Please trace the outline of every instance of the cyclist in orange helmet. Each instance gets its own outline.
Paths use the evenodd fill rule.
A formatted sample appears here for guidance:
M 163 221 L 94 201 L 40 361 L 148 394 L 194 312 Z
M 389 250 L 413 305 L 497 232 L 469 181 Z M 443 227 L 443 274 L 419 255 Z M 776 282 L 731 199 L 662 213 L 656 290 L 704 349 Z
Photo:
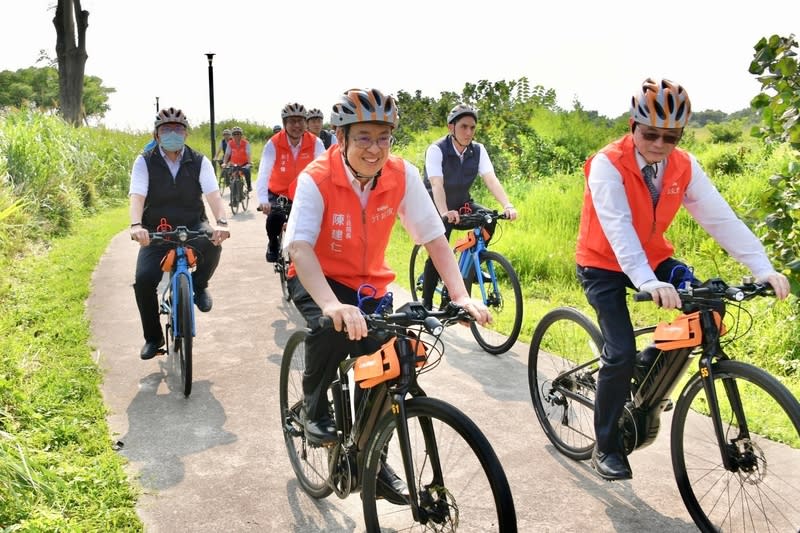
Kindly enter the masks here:
M 443 276 L 454 302 L 465 307 L 481 324 L 491 319 L 483 303 L 470 299 L 444 234 L 444 227 L 421 182 L 418 170 L 411 163 L 390 154 L 392 133 L 398 122 L 398 112 L 395 100 L 376 89 L 351 89 L 343 94 L 332 108 L 331 123 L 336 126 L 337 143 L 300 172 L 284 243 L 292 261 L 288 283 L 292 298 L 311 331 L 306 342 L 306 369 L 303 380 L 304 400 L 307 416 L 305 431 L 310 443 L 324 444 L 336 441 L 334 423 L 328 416 L 326 392 L 341 361 L 349 354 L 354 356 L 375 351 L 380 344 L 367 337 L 367 326 L 362 314 L 373 312 L 387 293 L 388 286 L 396 277 L 385 262 L 385 252 L 397 217 L 417 242 L 424 244 Z M 382 465 L 378 485 L 386 499 L 402 498 L 405 484 L 387 465 Z M 333 318 L 334 328 L 320 328 L 319 319 L 323 315 Z M 371 287 L 362 297 L 359 308 L 359 292 L 365 284 Z
M 761 243 L 721 196 L 694 156 L 677 147 L 691 114 L 691 105 L 686 89 L 670 80 L 647 78 L 631 99 L 629 133 L 605 147 L 587 161 L 584 167 L 586 182 L 576 254 L 577 274 L 588 301 L 595 310 L 604 340 L 602 364 L 598 373 L 594 415 L 596 444 L 591 463 L 600 476 L 608 480 L 632 478 L 632 473 L 620 441 L 618 422 L 629 394 L 636 353 L 633 329 L 626 301 L 626 288 L 649 292 L 657 306 L 669 309 L 681 307 L 676 285 L 696 281 L 687 266 L 672 257 L 674 250 L 665 233 L 682 205 L 732 257 L 749 268 L 758 280 L 771 283 L 778 298 L 785 298 L 789 292 L 788 279 L 774 269 Z

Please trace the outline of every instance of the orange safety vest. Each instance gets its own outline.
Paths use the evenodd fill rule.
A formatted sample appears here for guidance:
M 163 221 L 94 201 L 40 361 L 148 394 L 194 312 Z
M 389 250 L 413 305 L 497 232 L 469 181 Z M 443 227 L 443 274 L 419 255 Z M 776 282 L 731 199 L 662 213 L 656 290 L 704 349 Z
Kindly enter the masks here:
M 627 134 L 622 138 L 608 145 L 601 150 L 621 175 L 632 217 L 632 224 L 646 254 L 649 264 L 653 269 L 673 254 L 675 248 L 664 235 L 675 217 L 691 179 L 691 160 L 686 152 L 676 147 L 668 157 L 660 196 L 655 209 L 637 163 L 632 134 Z M 576 252 L 576 261 L 579 265 L 621 272 L 619 263 L 598 219 L 587 182 L 585 189 Z M 593 156 L 584 164 L 584 174 L 588 181 Z
M 405 165 L 402 157 L 390 156 L 384 167 L 375 187 L 371 192 L 366 207 L 362 209 L 359 198 L 353 189 L 345 168 L 339 145 L 333 145 L 305 169 L 317 185 L 324 203 L 320 232 L 314 249 L 325 276 L 356 290 L 363 284 L 370 284 L 377 289 L 376 297 L 382 297 L 396 276 L 385 261 L 385 253 L 398 212 L 399 206 L 405 195 Z M 288 271 L 290 277 L 295 275 L 293 264 Z
M 248 163 L 247 149 L 248 141 L 243 139 L 237 144 L 235 140 L 230 140 L 227 145 L 230 147 L 231 153 L 229 161 L 235 165 L 242 166 Z
M 315 145 L 317 137 L 308 131 L 304 132 L 299 153 L 296 160 L 292 153 L 285 130 L 281 131 L 270 139 L 275 147 L 275 159 L 268 183 L 268 190 L 277 195 L 284 195 L 291 199 L 293 198 L 296 186 L 296 179 L 300 172 L 314 159 Z

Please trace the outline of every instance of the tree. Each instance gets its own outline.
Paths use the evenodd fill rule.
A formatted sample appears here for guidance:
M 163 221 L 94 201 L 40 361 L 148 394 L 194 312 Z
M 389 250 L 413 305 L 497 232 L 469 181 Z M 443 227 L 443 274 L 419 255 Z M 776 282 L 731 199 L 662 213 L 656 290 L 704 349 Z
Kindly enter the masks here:
M 56 48 L 59 76 L 60 111 L 64 119 L 75 126 L 79 126 L 84 116 L 82 105 L 85 63 L 88 57 L 86 50 L 86 34 L 89 12 L 82 10 L 80 0 L 58 0 L 55 17 L 53 21 L 57 34 Z
M 786 143 L 793 149 L 793 156 L 781 174 L 772 176 L 770 182 L 772 189 L 765 201 L 766 209 L 770 212 L 760 228 L 766 230 L 765 241 L 789 271 L 795 294 L 800 287 L 800 67 L 797 57 L 797 42 L 792 34 L 788 37 L 773 35 L 768 39 L 762 38 L 754 47 L 756 51 L 749 70 L 762 84 L 762 92 L 752 100 L 751 105 L 761 111 L 763 124 L 752 133 L 761 137 L 770 145 Z

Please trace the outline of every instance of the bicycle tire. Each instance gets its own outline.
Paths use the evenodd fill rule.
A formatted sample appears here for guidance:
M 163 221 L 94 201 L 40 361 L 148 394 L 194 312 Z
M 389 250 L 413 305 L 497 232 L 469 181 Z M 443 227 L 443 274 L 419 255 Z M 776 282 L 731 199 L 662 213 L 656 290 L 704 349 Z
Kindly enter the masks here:
M 230 190 L 230 207 L 233 215 L 236 215 L 238 212 L 240 202 L 241 186 L 241 182 L 239 178 L 235 178 L 231 181 Z
M 740 463 L 737 473 L 725 469 L 711 418 L 698 412 L 689 413 L 689 409 L 707 411 L 708 404 L 700 373 L 696 373 L 685 386 L 675 407 L 671 431 L 671 451 L 674 474 L 684 504 L 701 531 L 800 531 L 800 407 L 797 400 L 778 380 L 762 369 L 739 361 L 721 360 L 711 366 L 729 453 Z M 741 424 L 732 419 L 727 384 L 735 383 L 741 398 L 749 432 L 743 436 L 740 432 Z M 779 444 L 759 434 L 765 426 L 774 431 L 784 428 L 777 438 L 793 445 Z
M 499 253 L 485 250 L 480 257 L 481 282 L 486 296 L 483 301 L 491 313 L 493 320 L 491 324 L 481 326 L 475 322 L 470 323 L 472 334 L 483 350 L 491 354 L 498 355 L 506 352 L 514 345 L 520 334 L 523 316 L 523 300 L 522 291 L 518 276 L 509 260 Z M 483 294 L 478 287 L 475 268 L 471 268 L 464 283 L 472 298 L 481 299 Z M 494 291 L 494 281 L 498 282 L 499 294 Z M 508 296 L 513 296 L 513 302 L 508 301 Z
M 226 180 L 225 171 L 223 168 L 221 172 L 220 171 L 220 176 L 218 180 L 218 185 L 220 193 L 220 196 L 223 196 L 226 188 Z
M 245 192 L 243 185 L 241 187 L 240 204 L 242 208 L 242 212 L 243 212 L 247 211 L 249 204 L 249 192 Z
M 305 340 L 308 334 L 307 330 L 298 330 L 290 336 L 283 353 L 280 370 L 279 389 L 280 420 L 287 450 L 292 468 L 302 489 L 311 496 L 318 499 L 325 498 L 333 492 L 328 482 L 328 460 L 329 452 L 325 448 L 312 446 L 306 441 L 303 423 L 304 415 L 302 411 L 303 399 L 302 377 L 305 370 Z
M 425 523 L 415 523 L 409 506 L 396 505 L 382 499 L 376 499 L 376 480 L 382 456 L 404 477 L 394 414 L 388 413 L 381 418 L 367 446 L 362 488 L 363 510 L 367 531 L 379 531 L 383 528 L 394 531 L 418 530 L 451 531 L 460 527 L 470 531 L 513 533 L 517 531 L 516 515 L 511 491 L 503 468 L 489 442 L 477 426 L 462 412 L 455 407 L 438 399 L 426 397 L 416 397 L 405 402 L 414 471 L 414 480 L 425 517 Z
M 603 343 L 602 333 L 588 317 L 578 310 L 570 307 L 559 307 L 545 314 L 536 326 L 529 349 L 528 378 L 532 402 L 538 419 L 547 437 L 558 451 L 574 460 L 584 460 L 590 457 L 595 443 L 594 432 L 593 409 L 596 386 L 595 379 Z
M 412 250 L 410 259 L 409 270 L 409 285 L 413 301 L 422 301 L 422 287 L 424 270 L 424 266 L 429 256 L 424 246 L 419 245 L 415 245 Z M 449 300 L 447 293 L 441 278 L 439 278 L 432 299 L 432 309 L 440 309 L 444 308 Z
M 192 353 L 193 345 L 192 310 L 193 301 L 187 275 L 180 275 L 178 286 L 178 334 L 180 338 L 178 345 L 178 354 L 181 377 L 181 382 L 184 396 L 187 397 L 191 394 L 192 384 Z

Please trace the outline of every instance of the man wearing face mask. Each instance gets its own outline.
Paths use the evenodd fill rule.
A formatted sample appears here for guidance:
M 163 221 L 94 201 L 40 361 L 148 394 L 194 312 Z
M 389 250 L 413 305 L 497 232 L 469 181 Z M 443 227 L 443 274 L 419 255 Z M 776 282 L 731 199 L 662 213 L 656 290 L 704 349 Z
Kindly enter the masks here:
M 220 259 L 222 242 L 230 236 L 225 217 L 225 205 L 220 194 L 214 170 L 210 160 L 184 143 L 188 134 L 188 121 L 181 110 L 171 107 L 160 111 L 155 120 L 155 136 L 159 147 L 139 155 L 133 165 L 129 192 L 130 204 L 130 237 L 141 245 L 136 266 L 134 290 L 143 330 L 145 343 L 140 353 L 141 360 L 152 359 L 165 342 L 161 328 L 156 289 L 163 276 L 160 263 L 170 247 L 150 243 L 149 232 L 154 232 L 164 222 L 173 228 L 184 225 L 191 230 L 205 230 L 212 233 L 211 240 L 197 239 L 192 244 L 198 258 L 197 269 L 192 273 L 195 292 L 195 303 L 200 311 L 209 312 L 213 304 L 207 287 Z M 216 219 L 216 230 L 209 224 L 203 201 L 204 195 Z
M 266 258 L 267 262 L 275 262 L 278 257 L 281 231 L 286 219 L 285 213 L 271 213 L 271 206 L 279 196 L 284 196 L 292 200 L 294 193 L 295 180 L 306 165 L 325 151 L 322 141 L 307 130 L 307 112 L 305 107 L 298 103 L 289 103 L 281 110 L 283 128 L 268 141 L 264 147 L 261 158 L 256 188 L 262 213 L 267 216 L 266 229 L 268 240 Z

